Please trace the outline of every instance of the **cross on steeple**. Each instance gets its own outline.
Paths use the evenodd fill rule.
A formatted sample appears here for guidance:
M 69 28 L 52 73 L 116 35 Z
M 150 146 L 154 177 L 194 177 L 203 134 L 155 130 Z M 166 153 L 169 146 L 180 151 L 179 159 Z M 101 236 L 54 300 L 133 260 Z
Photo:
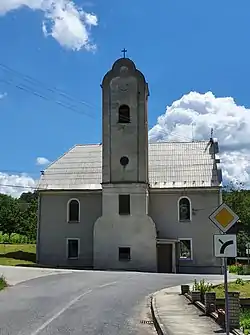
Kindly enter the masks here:
M 126 51 L 125 47 L 121 52 L 123 53 L 123 57 L 126 58 L 127 49 Z

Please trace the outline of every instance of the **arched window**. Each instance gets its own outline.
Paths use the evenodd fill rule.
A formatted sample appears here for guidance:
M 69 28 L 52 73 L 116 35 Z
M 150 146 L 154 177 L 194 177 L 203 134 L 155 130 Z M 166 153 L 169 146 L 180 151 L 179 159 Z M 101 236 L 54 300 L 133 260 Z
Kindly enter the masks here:
M 79 222 L 80 220 L 80 203 L 78 199 L 70 199 L 68 203 L 67 210 L 67 214 L 68 222 Z
M 118 122 L 121 123 L 130 123 L 130 109 L 128 105 L 121 105 L 119 108 L 119 112 L 118 110 L 119 115 Z
M 191 214 L 192 216 L 191 207 L 191 203 L 190 199 L 186 197 L 183 197 L 179 199 L 178 204 L 178 211 L 179 221 L 191 221 Z

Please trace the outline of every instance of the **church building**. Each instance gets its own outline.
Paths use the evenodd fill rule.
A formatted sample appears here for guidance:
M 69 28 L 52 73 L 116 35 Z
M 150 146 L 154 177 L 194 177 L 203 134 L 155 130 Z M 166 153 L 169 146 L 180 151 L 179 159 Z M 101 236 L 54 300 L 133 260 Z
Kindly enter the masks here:
M 47 266 L 107 270 L 123 270 L 174 273 L 221 273 L 222 267 L 221 260 L 213 256 L 213 235 L 220 232 L 207 217 L 222 203 L 221 190 L 221 171 L 217 166 L 218 143 L 213 140 L 195 142 L 166 142 L 148 143 L 148 108 L 149 88 L 144 76 L 136 67 L 133 61 L 127 58 L 121 58 L 116 61 L 104 77 L 102 84 L 102 144 L 86 145 L 76 145 L 54 162 L 42 173 L 38 188 L 39 192 L 39 207 L 37 241 L 37 263 Z

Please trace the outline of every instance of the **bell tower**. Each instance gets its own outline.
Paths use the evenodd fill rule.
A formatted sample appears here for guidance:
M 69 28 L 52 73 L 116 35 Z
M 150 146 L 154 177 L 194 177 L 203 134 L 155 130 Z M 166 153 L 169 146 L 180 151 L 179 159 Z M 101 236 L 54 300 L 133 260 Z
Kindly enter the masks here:
M 154 271 L 157 269 L 156 254 L 156 230 L 154 222 L 148 215 L 148 125 L 147 108 L 149 92 L 144 76 L 130 59 L 124 57 L 117 60 L 113 65 L 110 71 L 104 76 L 102 84 L 102 200 L 102 216 L 96 222 L 94 228 L 94 267 L 98 269 L 120 269 Z
M 102 180 L 103 184 L 114 183 L 148 183 L 148 122 L 147 118 L 148 90 L 148 86 L 142 73 L 136 69 L 135 64 L 129 59 L 125 58 L 121 58 L 114 63 L 112 70 L 107 73 L 103 80 L 102 86 L 103 104 L 103 172 Z

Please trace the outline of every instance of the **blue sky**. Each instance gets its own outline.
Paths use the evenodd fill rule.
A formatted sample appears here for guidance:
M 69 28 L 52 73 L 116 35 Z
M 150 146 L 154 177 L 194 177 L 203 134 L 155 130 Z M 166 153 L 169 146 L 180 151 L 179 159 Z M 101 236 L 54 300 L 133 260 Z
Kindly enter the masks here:
M 249 86 L 250 66 L 250 4 L 249 0 L 236 1 L 230 0 L 217 0 L 203 1 L 199 0 L 133 1 L 105 1 L 97 0 L 89 2 L 74 0 L 77 9 L 81 8 L 87 13 L 91 13 L 98 19 L 98 23 L 88 28 L 90 43 L 97 46 L 95 52 L 86 50 L 86 45 L 79 50 L 73 50 L 58 42 L 58 38 L 43 33 L 44 11 L 31 5 L 11 7 L 11 0 L 0 0 L 8 4 L 0 4 L 0 38 L 1 42 L 0 65 L 0 94 L 7 93 L 0 101 L 1 128 L 0 137 L 1 144 L 0 149 L 1 158 L 0 169 L 3 173 L 26 172 L 33 178 L 37 178 L 38 173 L 42 168 L 36 165 L 36 157 L 45 157 L 52 161 L 77 143 L 92 143 L 101 142 L 101 95 L 100 84 L 104 75 L 110 68 L 115 60 L 121 56 L 120 49 L 127 47 L 128 56 L 134 60 L 137 66 L 145 75 L 149 85 L 151 95 L 149 102 L 149 125 L 155 126 L 158 116 L 165 113 L 166 107 L 193 91 L 203 94 L 211 91 L 215 97 L 232 97 L 234 107 L 245 106 L 244 111 L 248 111 L 250 104 Z M 54 87 L 73 97 L 77 112 L 62 107 L 56 102 L 72 103 L 60 94 L 47 90 Z M 17 0 L 21 4 L 31 4 L 31 0 Z M 31 76 L 41 84 L 28 80 L 26 76 Z M 47 14 L 47 30 L 52 28 Z M 44 96 L 47 100 L 38 97 L 36 93 Z M 23 76 L 10 70 L 21 72 Z M 61 0 L 57 2 L 68 2 Z

